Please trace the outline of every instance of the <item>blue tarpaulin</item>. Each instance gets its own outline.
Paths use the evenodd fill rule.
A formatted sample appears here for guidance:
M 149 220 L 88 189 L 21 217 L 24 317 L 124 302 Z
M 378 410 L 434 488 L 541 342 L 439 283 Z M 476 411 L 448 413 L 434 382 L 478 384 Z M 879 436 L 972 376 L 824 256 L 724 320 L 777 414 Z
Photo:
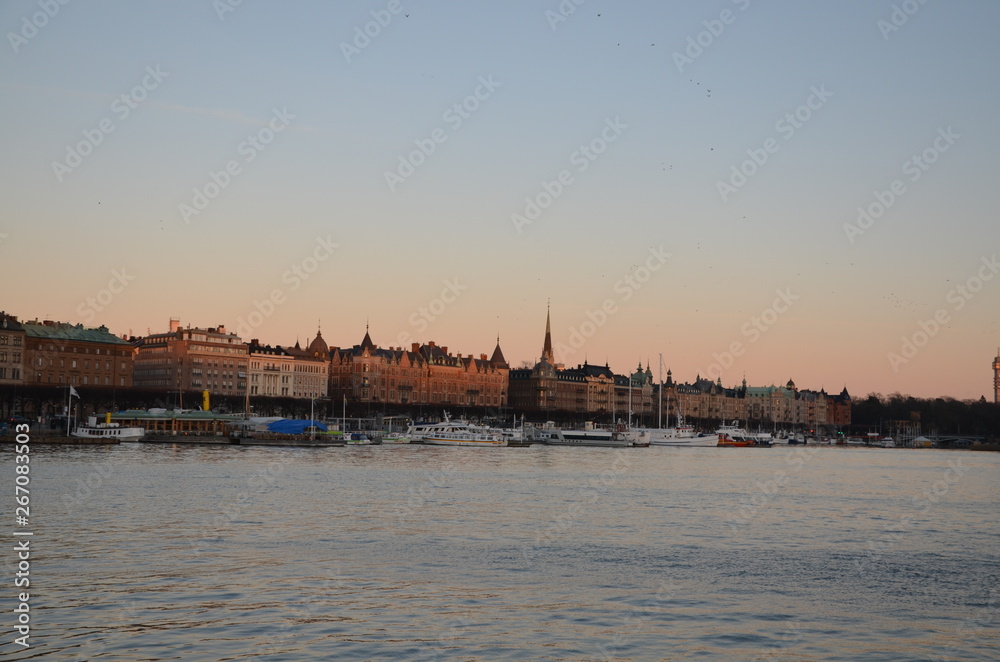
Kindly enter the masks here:
M 283 419 L 268 424 L 268 431 L 283 434 L 304 434 L 307 428 L 314 425 L 318 430 L 327 431 L 327 427 L 318 421 Z

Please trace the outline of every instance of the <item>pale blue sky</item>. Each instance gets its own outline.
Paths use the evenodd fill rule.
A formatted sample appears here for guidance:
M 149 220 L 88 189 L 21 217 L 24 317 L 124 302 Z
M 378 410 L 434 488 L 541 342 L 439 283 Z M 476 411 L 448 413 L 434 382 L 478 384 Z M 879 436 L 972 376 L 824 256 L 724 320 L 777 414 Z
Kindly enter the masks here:
M 996 167 L 1000 4 L 987 0 L 926 3 L 885 40 L 877 22 L 890 19 L 895 1 L 585 2 L 553 31 L 547 16 L 560 2 L 410 2 L 348 63 L 340 47 L 390 2 L 244 2 L 220 19 L 211 1 L 70 3 L 15 49 L 10 40 L 39 9 L 37 1 L 0 3 L 0 70 L 5 214 L 0 226 L 0 276 L 26 284 L 4 292 L 0 306 L 17 315 L 107 324 L 117 333 L 164 330 L 170 315 L 195 325 L 236 324 L 277 288 L 285 301 L 252 331 L 266 342 L 285 344 L 314 332 L 319 317 L 330 344 L 354 345 L 369 318 L 376 343 L 393 346 L 405 334 L 465 352 L 489 352 L 498 331 L 510 361 L 534 360 L 540 351 L 546 300 L 552 298 L 554 336 L 565 341 L 609 297 L 618 310 L 567 362 L 608 360 L 620 371 L 661 352 L 682 380 L 703 373 L 734 340 L 747 350 L 722 372 L 723 383 L 795 381 L 805 387 L 976 397 L 990 390 L 989 362 L 1000 343 L 1000 277 L 990 281 L 957 312 L 948 293 L 998 249 Z M 907 190 L 872 228 L 849 244 L 842 227 L 898 178 Z M 575 180 L 540 218 L 518 234 L 510 218 L 565 168 Z M 438 127 L 448 136 L 412 175 L 390 192 L 384 175 Z M 716 184 L 771 137 L 779 149 L 724 203 Z M 232 159 L 241 167 L 229 186 L 187 225 L 178 211 Z M 916 183 L 903 174 L 903 164 L 948 127 L 961 136 Z M 901 367 L 887 357 L 942 307 L 951 323 Z M 674 256 L 626 301 L 615 284 L 659 245 Z M 617 117 L 628 128 L 582 173 L 571 164 L 571 155 Z M 769 307 L 781 287 L 802 297 L 754 343 L 740 328 Z M 58 180 L 52 166 L 105 119 L 115 127 L 76 168 Z M 726 9 L 734 19 L 682 73 L 672 58 Z M 296 116 L 250 163 L 238 146 L 268 123 L 276 107 Z M 282 275 L 311 256 L 318 236 L 341 245 L 299 288 Z M 788 140 L 775 124 L 808 100 L 813 87 L 833 93 Z M 456 130 L 445 118 L 447 110 L 475 92 L 481 76 L 500 84 Z M 125 118 L 112 102 L 142 82 L 148 66 L 167 74 Z M 412 321 L 455 278 L 468 288 L 425 324 Z M 123 266 L 134 279 L 98 309 L 90 304 Z

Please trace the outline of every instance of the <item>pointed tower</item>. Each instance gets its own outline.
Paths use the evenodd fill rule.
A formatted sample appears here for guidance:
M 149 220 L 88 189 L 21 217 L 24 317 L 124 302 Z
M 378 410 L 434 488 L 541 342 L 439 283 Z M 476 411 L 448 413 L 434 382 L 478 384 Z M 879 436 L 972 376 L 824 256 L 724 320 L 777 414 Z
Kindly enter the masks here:
M 554 355 L 552 346 L 551 335 L 550 310 L 547 305 L 547 311 L 546 328 L 541 360 L 554 365 L 555 363 Z
M 497 343 L 494 351 L 491 357 L 490 362 L 494 364 L 494 365 L 506 367 L 507 363 L 500 347 L 500 340 L 498 334 L 497 339 Z
M 366 333 L 360 346 L 362 350 L 367 349 L 370 351 L 374 351 L 375 347 L 370 337 L 368 329 L 368 325 L 366 322 Z

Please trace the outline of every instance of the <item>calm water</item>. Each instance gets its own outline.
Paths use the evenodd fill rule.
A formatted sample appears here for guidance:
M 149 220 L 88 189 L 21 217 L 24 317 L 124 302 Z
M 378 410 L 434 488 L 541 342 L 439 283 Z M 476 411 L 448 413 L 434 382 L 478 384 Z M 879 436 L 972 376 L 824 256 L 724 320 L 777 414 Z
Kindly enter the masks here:
M 108 448 L 35 448 L 32 463 L 32 648 L 12 646 L 12 546 L 4 545 L 3 654 L 11 660 L 688 660 L 994 660 L 1000 658 L 1000 455 L 987 453 L 834 448 L 706 449 L 457 448 L 413 446 L 289 449 L 126 444 Z M 14 485 L 10 446 L 1 450 L 3 481 Z

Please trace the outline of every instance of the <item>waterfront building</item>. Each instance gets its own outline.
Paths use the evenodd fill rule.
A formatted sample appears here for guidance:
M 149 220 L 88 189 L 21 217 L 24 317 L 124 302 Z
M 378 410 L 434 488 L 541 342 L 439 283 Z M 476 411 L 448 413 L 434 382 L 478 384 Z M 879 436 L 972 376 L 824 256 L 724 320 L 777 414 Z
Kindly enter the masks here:
M 653 426 L 662 420 L 663 425 L 676 425 L 680 415 L 687 423 L 709 429 L 734 420 L 755 428 L 791 427 L 813 429 L 824 427 L 840 427 L 851 424 L 850 397 L 845 388 L 839 396 L 831 396 L 824 391 L 799 390 L 791 379 L 783 386 L 749 387 L 745 378 L 739 387 L 724 387 L 720 378 L 714 381 L 697 376 L 692 383 L 676 383 L 669 369 L 660 395 L 661 384 L 656 383 L 648 366 L 643 370 L 641 363 L 631 375 L 616 375 L 607 364 L 603 367 L 585 363 L 569 369 L 555 362 L 551 334 L 551 315 L 548 311 L 541 358 L 533 367 L 510 370 L 509 398 L 512 408 L 530 415 L 549 417 L 557 413 L 574 415 L 578 419 L 593 417 L 625 420 L 631 409 L 633 425 Z
M 318 329 L 316 336 L 307 348 L 302 349 L 297 340 L 294 347 L 285 350 L 293 359 L 292 398 L 324 398 L 328 395 L 330 354 L 329 348 Z
M 248 345 L 248 362 L 249 396 L 301 398 L 325 398 L 328 392 L 329 372 L 329 348 L 318 331 L 317 336 L 304 350 L 298 342 L 292 347 L 262 345 L 258 339 L 252 339 Z
M 423 345 L 412 343 L 409 350 L 399 347 L 381 348 L 375 345 L 367 329 L 362 342 L 350 348 L 330 348 L 329 393 L 334 402 L 345 397 L 352 402 L 457 406 L 499 408 L 507 405 L 508 366 L 498 342 L 491 357 L 455 354 L 431 340 Z
M 31 385 L 118 388 L 132 387 L 132 347 L 129 342 L 114 335 L 104 326 L 94 328 L 49 320 L 41 321 L 22 322 L 24 348 L 23 357 L 22 384 Z M 9 342 L 15 342 L 16 335 L 0 333 L 9 336 Z
M 648 418 L 653 412 L 652 396 L 654 388 L 651 371 L 647 368 L 644 372 L 640 365 L 632 375 L 616 375 L 606 363 L 603 367 L 586 362 L 569 369 L 555 362 L 551 334 L 551 316 L 548 310 L 541 358 L 533 367 L 509 370 L 510 404 L 515 410 L 529 413 L 556 412 L 613 417 L 617 420 L 627 420 L 630 406 L 634 416 Z
M 248 345 L 248 367 L 249 396 L 284 397 L 292 397 L 293 387 L 295 360 L 285 349 L 280 346 L 261 345 L 258 339 L 252 339 Z
M 0 311 L 0 385 L 15 385 L 23 383 L 25 332 L 23 327 L 15 316 Z
M 231 396 L 242 396 L 246 394 L 248 357 L 246 344 L 236 334 L 228 332 L 223 325 L 210 328 L 181 328 L 179 319 L 170 319 L 170 332 L 148 335 L 135 341 L 133 380 L 136 387 L 180 391 L 207 390 L 216 395 Z

